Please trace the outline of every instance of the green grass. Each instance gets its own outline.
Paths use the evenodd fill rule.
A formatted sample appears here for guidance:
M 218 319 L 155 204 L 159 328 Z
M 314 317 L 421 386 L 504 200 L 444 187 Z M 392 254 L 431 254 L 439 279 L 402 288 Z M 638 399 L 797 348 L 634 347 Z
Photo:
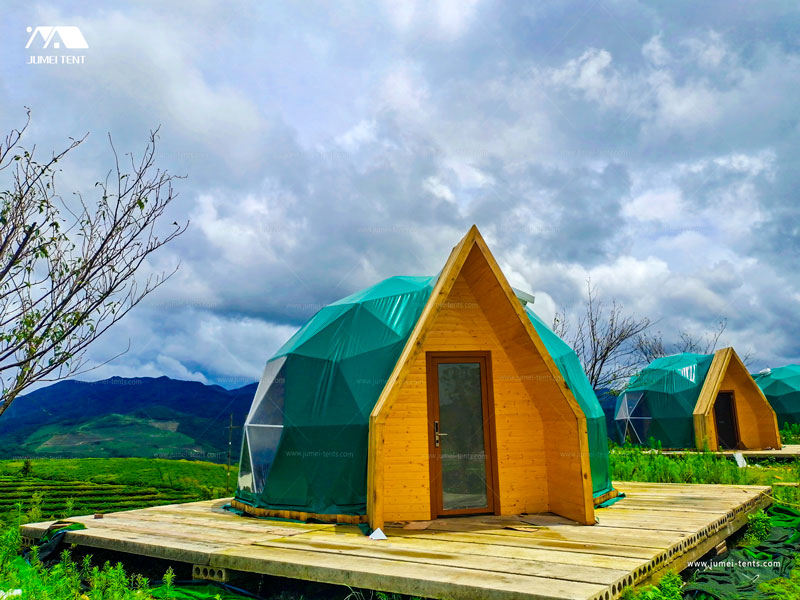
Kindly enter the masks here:
M 800 444 L 800 424 L 790 424 L 786 423 L 780 432 L 780 439 L 783 444 Z
M 85 514 L 139 508 L 148 506 L 195 501 L 199 498 L 191 491 L 166 488 L 145 487 L 79 482 L 46 480 L 33 477 L 16 478 L 8 476 L 0 476 L 0 515 L 7 515 L 13 512 L 19 503 L 26 507 L 36 493 L 41 497 L 40 509 L 43 519 L 55 519 L 71 514 Z
M 776 482 L 795 482 L 800 480 L 800 464 L 795 461 L 789 462 L 761 461 L 758 466 L 753 465 L 743 468 L 738 467 L 734 461 L 718 454 L 690 452 L 679 455 L 664 454 L 654 449 L 635 447 L 613 448 L 610 456 L 612 471 L 612 479 L 618 481 L 638 481 L 668 483 L 693 483 L 755 485 L 770 485 Z
M 693 452 L 680 455 L 664 454 L 654 449 L 635 447 L 614 447 L 610 454 L 613 481 L 636 481 L 666 483 L 693 483 L 774 486 L 772 495 L 777 502 L 800 509 L 800 487 L 791 484 L 800 482 L 800 461 L 796 460 L 788 461 L 767 459 L 739 468 L 733 460 L 714 453 L 697 453 Z
M 800 567 L 796 567 L 791 570 L 788 578 L 778 578 L 767 582 L 761 583 L 758 587 L 759 591 L 763 593 L 766 600 L 783 600 L 800 598 Z M 800 561 L 800 556 L 795 556 L 795 562 Z
M 136 458 L 111 458 L 107 459 L 35 459 L 26 468 L 25 461 L 0 461 L 0 514 L 10 519 L 25 522 L 96 512 L 103 512 L 223 496 L 227 472 L 223 465 L 194 461 Z M 153 596 L 147 582 L 125 573 L 120 565 L 75 565 L 66 554 L 58 564 L 48 569 L 34 563 L 29 565 L 17 557 L 19 528 L 9 527 L 0 541 L 0 590 L 26 586 L 26 597 L 44 600 L 148 600 Z M 647 449 L 633 448 L 615 448 L 611 455 L 612 479 L 671 483 L 711 483 L 767 485 L 800 481 L 800 462 L 767 462 L 739 469 L 730 459 L 708 453 L 669 455 Z M 665 575 L 658 585 L 627 592 L 627 598 L 639 600 L 678 600 L 683 581 L 675 573 Z M 791 578 L 765 583 L 765 592 L 776 598 L 800 587 L 800 573 L 793 572 Z M 800 487 L 780 486 L 773 489 L 778 502 L 800 505 Z M 754 542 L 764 534 L 763 519 L 752 515 L 744 540 Z M 351 598 L 393 599 L 398 597 L 377 593 L 354 592 Z M 300 600 L 300 595 L 283 595 L 284 600 Z

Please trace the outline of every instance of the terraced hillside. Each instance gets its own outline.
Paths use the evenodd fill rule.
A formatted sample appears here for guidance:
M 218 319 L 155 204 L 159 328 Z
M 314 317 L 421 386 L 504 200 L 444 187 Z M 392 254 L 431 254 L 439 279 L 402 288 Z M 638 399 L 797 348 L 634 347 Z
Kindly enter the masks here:
M 29 461 L 0 461 L 0 521 L 12 522 L 19 513 L 42 520 L 80 514 L 99 513 L 215 498 L 225 496 L 229 485 L 225 466 L 213 463 L 198 461 L 131 458 L 113 458 L 109 459 L 41 459 Z M 236 465 L 231 468 L 231 478 L 235 479 Z
M 61 517 L 69 513 L 80 513 L 84 514 L 115 511 L 158 505 L 195 501 L 199 499 L 196 495 L 188 491 L 165 488 L 142 487 L 84 482 L 46 480 L 32 477 L 18 478 L 7 476 L 0 476 L 0 513 L 13 513 L 19 506 L 28 511 L 33 504 L 38 505 L 44 519 Z

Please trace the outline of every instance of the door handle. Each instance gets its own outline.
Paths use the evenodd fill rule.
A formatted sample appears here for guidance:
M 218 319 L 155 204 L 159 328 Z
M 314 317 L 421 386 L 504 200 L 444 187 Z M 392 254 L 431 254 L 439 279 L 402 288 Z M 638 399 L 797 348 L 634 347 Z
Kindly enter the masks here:
M 439 421 L 434 421 L 434 443 L 436 448 L 440 447 L 440 442 L 441 442 L 440 438 L 443 436 L 447 436 L 448 434 L 440 432 Z

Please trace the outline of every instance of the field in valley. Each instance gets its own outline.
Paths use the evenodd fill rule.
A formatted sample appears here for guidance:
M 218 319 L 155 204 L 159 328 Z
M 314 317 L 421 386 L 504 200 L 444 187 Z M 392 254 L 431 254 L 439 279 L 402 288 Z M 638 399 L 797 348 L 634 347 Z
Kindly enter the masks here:
M 20 511 L 24 514 L 32 510 L 43 519 L 62 518 L 72 515 L 114 511 L 221 497 L 226 495 L 227 472 L 224 465 L 198 461 L 136 458 L 84 459 L 62 459 L 12 460 L 0 461 L 0 514 L 5 521 L 13 520 Z M 231 468 L 231 486 L 233 488 L 237 469 L 235 465 Z

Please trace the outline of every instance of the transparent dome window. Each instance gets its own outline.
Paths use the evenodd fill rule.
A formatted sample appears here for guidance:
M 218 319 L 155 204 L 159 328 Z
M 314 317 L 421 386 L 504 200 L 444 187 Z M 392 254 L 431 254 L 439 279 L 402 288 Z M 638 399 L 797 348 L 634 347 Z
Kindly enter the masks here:
M 246 424 L 271 425 L 282 425 L 286 385 L 285 370 L 286 357 L 282 357 L 267 363 L 256 393 Z
M 283 429 L 283 426 L 263 425 L 246 425 L 246 436 L 249 446 L 250 462 L 252 470 L 253 484 L 253 492 L 261 494 L 271 466 L 274 460 Z

